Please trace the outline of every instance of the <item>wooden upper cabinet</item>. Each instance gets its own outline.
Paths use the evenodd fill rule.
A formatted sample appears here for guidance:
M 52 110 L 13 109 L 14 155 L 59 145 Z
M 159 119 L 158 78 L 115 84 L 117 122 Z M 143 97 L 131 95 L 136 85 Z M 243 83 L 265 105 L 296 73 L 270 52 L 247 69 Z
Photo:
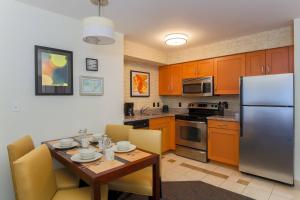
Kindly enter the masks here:
M 289 71 L 290 73 L 294 73 L 294 46 L 290 46 L 289 49 Z
M 214 59 L 206 59 L 208 60 L 204 60 L 198 61 L 198 66 L 197 75 L 198 77 L 213 76 L 214 74 Z
M 183 63 L 182 66 L 182 79 L 192 78 L 196 78 L 197 77 L 198 67 L 198 61 L 193 61 L 191 62 Z
M 170 68 L 171 84 L 171 95 L 182 95 L 182 64 L 174 64 L 176 65 L 171 65 Z
M 162 95 L 168 95 L 169 93 L 170 88 L 169 84 L 170 80 L 169 66 L 163 66 L 159 68 L 159 94 Z
M 182 93 L 182 69 L 181 64 L 174 64 L 176 65 L 163 66 L 159 68 L 159 95 L 181 95 Z
M 289 47 L 281 47 L 283 48 L 278 48 L 266 50 L 266 74 L 276 74 L 289 73 Z
M 237 54 L 239 55 L 227 56 L 214 59 L 214 74 L 215 82 L 214 80 L 215 86 L 215 94 L 239 94 L 239 87 L 240 77 L 245 75 L 245 61 L 246 57 L 245 54 Z
M 260 51 L 259 51 L 248 53 L 246 55 L 246 76 L 252 76 L 261 75 L 265 75 L 266 73 L 266 67 L 265 69 L 266 63 L 266 51 L 264 50 Z

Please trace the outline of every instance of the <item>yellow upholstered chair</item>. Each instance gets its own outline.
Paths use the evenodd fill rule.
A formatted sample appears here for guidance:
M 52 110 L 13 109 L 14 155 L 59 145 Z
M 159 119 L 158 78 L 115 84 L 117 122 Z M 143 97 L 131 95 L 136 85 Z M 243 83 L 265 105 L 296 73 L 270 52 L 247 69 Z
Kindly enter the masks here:
M 50 152 L 46 145 L 41 145 L 41 146 L 31 151 L 22 157 L 17 160 L 13 162 L 13 166 L 15 177 L 16 192 L 19 200 L 91 200 L 91 191 L 89 187 L 83 188 L 64 189 L 58 190 L 56 182 L 56 178 L 53 169 L 52 160 Z M 102 200 L 107 200 L 108 192 L 107 188 L 103 187 L 102 191 L 103 195 Z
M 116 125 L 110 124 L 106 126 L 106 130 L 105 131 L 108 136 L 109 137 L 115 142 L 122 141 L 126 141 L 128 140 L 129 130 L 131 130 L 133 127 L 129 125 Z
M 14 188 L 15 186 L 15 177 L 13 167 L 13 162 L 25 155 L 31 151 L 35 148 L 32 139 L 28 134 L 20 139 L 11 144 L 7 145 L 9 159 L 11 170 L 12 177 Z M 59 189 L 74 188 L 79 186 L 79 178 L 77 177 L 66 169 L 62 168 L 63 169 L 59 169 L 55 170 L 56 182 L 57 180 L 57 186 Z M 15 199 L 18 199 L 17 195 Z
M 124 192 L 131 193 L 148 196 L 152 196 L 153 192 L 152 191 L 152 167 L 148 167 L 128 175 L 120 178 L 115 181 L 109 183 L 109 189 Z M 129 131 L 129 141 L 133 144 L 137 146 L 138 148 L 146 150 L 154 153 L 161 154 L 161 131 L 155 130 L 143 130 L 133 129 Z

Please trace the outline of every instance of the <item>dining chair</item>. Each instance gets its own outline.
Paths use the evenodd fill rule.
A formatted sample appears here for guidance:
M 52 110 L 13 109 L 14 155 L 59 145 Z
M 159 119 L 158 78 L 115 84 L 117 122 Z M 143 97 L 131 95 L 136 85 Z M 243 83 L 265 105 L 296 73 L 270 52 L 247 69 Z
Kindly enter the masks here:
M 15 174 L 13 168 L 13 162 L 35 149 L 31 136 L 27 135 L 7 146 L 10 165 L 13 184 L 15 190 L 16 192 L 15 183 Z M 65 168 L 60 168 L 62 169 L 56 169 L 55 171 L 55 175 L 58 189 L 74 188 L 79 186 L 79 178 L 70 172 Z M 16 194 L 16 199 L 18 200 L 18 198 Z
M 152 185 L 152 167 L 148 167 L 133 173 L 120 178 L 115 181 L 109 183 L 109 189 L 112 190 L 122 192 L 131 193 L 148 196 L 153 196 Z M 155 153 L 161 155 L 161 131 L 157 130 L 147 130 L 131 129 L 129 132 L 129 141 L 136 146 L 141 149 Z
M 112 141 L 116 142 L 121 141 L 128 141 L 129 130 L 133 128 L 133 126 L 127 125 L 123 125 L 109 124 L 105 126 L 107 127 L 106 128 L 105 132 L 112 140 Z
M 28 153 L 22 157 L 13 162 L 13 167 L 15 175 L 15 182 L 17 195 L 20 200 L 91 200 L 91 191 L 90 187 L 62 189 L 59 190 L 56 183 L 56 179 L 55 174 L 53 168 L 52 160 L 50 152 L 47 146 L 43 144 Z M 101 188 L 102 195 L 101 200 L 107 200 L 108 192 L 107 186 Z

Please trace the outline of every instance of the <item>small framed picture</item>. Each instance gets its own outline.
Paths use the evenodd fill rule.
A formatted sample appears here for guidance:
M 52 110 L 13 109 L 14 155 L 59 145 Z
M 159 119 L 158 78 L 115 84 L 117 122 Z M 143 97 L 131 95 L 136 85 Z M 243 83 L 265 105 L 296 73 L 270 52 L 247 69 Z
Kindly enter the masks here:
M 86 70 L 89 71 L 98 71 L 98 59 L 88 58 L 86 58 Z
M 104 78 L 100 77 L 82 76 L 80 76 L 80 95 L 83 96 L 100 96 L 104 95 Z

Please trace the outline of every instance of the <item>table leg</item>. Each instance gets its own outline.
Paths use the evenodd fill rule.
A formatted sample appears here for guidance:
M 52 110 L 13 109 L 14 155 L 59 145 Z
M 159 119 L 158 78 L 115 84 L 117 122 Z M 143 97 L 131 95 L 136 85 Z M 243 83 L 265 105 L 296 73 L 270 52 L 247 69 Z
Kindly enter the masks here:
M 160 187 L 161 189 L 160 184 L 161 186 L 160 177 L 160 168 L 159 157 L 157 157 L 157 159 L 155 163 L 152 167 L 153 171 L 152 176 L 153 174 L 153 198 L 151 199 L 156 200 L 160 200 Z
M 99 184 L 93 184 L 92 189 L 92 191 L 91 200 L 101 200 L 101 185 Z

